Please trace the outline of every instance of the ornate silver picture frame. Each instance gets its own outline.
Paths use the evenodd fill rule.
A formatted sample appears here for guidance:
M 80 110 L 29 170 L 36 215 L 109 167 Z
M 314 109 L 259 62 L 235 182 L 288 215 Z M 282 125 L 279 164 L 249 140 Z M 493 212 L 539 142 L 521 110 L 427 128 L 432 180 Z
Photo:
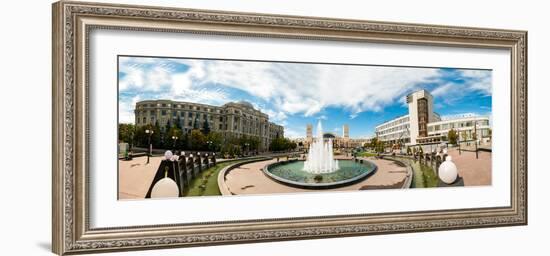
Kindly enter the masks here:
M 212 11 L 157 7 L 103 4 L 63 1 L 53 4 L 53 26 L 52 95 L 53 99 L 52 184 L 53 218 L 52 250 L 59 255 L 79 253 L 225 244 L 397 233 L 522 225 L 527 225 L 527 32 L 497 29 L 474 28 L 353 20 Z M 94 227 L 90 224 L 94 218 L 93 199 L 90 189 L 96 180 L 90 179 L 91 160 L 89 156 L 91 124 L 90 111 L 91 93 L 89 68 L 94 59 L 90 57 L 90 33 L 99 30 L 156 32 L 159 38 L 166 34 L 188 33 L 200 35 L 218 35 L 270 39 L 294 39 L 307 41 L 325 41 L 386 44 L 409 46 L 451 47 L 506 50 L 510 52 L 509 99 L 501 99 L 510 103 L 510 151 L 506 160 L 509 164 L 509 205 L 487 207 L 333 215 L 202 222 L 108 227 Z

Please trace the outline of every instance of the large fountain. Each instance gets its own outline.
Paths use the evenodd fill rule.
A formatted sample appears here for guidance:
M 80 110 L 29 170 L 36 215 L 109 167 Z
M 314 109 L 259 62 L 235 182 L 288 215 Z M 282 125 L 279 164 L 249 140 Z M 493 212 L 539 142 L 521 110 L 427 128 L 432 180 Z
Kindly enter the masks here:
M 349 185 L 353 183 L 361 181 L 376 171 L 377 167 L 374 163 L 366 160 L 352 159 L 343 159 L 335 160 L 332 138 L 325 140 L 320 120 L 317 125 L 316 135 L 309 147 L 305 161 L 301 160 L 292 160 L 279 162 L 268 165 L 262 169 L 265 175 L 276 181 L 283 184 L 296 187 L 317 189 L 330 188 Z
M 334 156 L 332 139 L 330 139 L 326 142 L 324 141 L 321 122 L 319 121 L 317 125 L 317 130 L 316 137 L 310 146 L 308 152 L 307 159 L 304 163 L 304 171 L 315 174 L 329 173 L 337 171 L 339 168 L 337 160 L 334 160 Z

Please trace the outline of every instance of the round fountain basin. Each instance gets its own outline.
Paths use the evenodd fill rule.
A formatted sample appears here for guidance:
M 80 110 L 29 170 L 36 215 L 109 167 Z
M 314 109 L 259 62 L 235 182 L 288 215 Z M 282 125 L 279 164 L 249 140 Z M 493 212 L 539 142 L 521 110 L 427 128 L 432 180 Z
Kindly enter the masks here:
M 349 160 L 338 160 L 339 168 L 338 170 L 330 173 L 322 173 L 318 174 L 308 172 L 303 170 L 304 166 L 304 161 L 300 160 L 294 160 L 290 161 L 285 161 L 271 164 L 263 168 L 263 172 L 272 179 L 283 184 L 295 187 L 313 189 L 321 189 L 332 188 L 350 185 L 363 180 L 372 174 L 377 170 L 377 166 L 373 163 L 365 160 L 361 164 L 359 161 Z

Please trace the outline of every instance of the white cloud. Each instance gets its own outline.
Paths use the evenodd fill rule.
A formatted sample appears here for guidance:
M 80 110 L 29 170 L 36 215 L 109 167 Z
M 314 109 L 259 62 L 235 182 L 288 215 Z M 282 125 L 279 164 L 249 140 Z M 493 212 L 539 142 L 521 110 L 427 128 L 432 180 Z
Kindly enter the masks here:
M 293 128 L 287 127 L 285 127 L 284 134 L 285 137 L 288 138 L 293 139 L 305 137 L 305 131 L 301 132 Z
M 240 90 L 271 104 L 260 109 L 269 115 L 274 121 L 284 123 L 288 115 L 299 114 L 307 117 L 319 114 L 327 107 L 343 108 L 348 111 L 351 119 L 357 117 L 359 113 L 366 111 L 379 111 L 397 101 L 402 101 L 405 94 L 417 88 L 419 84 L 432 82 L 439 76 L 438 69 L 422 68 L 390 67 L 339 65 L 318 65 L 291 63 L 193 60 L 183 59 L 162 59 L 142 58 L 121 58 L 121 72 L 127 73 L 120 81 L 120 91 L 136 89 L 140 92 L 148 91 L 167 98 L 212 104 L 221 104 L 231 100 L 231 93 L 226 92 L 223 88 Z M 471 88 L 490 92 L 491 88 L 490 72 L 474 71 L 462 71 L 464 76 L 469 79 Z M 434 96 L 446 93 L 454 87 L 450 82 L 432 91 Z M 184 71 L 177 71 L 176 64 L 186 64 L 189 68 Z
M 288 117 L 286 113 L 282 111 L 275 111 L 271 109 L 259 107 L 260 106 L 255 106 L 256 109 L 258 109 L 269 116 L 270 121 L 278 124 L 282 125 L 287 122 L 286 121 L 287 117 Z
M 125 99 L 121 99 L 121 101 L 119 101 L 119 123 L 133 123 L 135 122 L 134 111 L 134 107 L 137 102 L 142 98 L 138 95 L 137 96 L 130 98 Z
M 475 90 L 481 91 L 488 95 L 492 94 L 492 73 L 484 70 L 461 70 L 462 76 L 468 79 L 469 80 L 467 84 L 470 89 Z
M 456 84 L 452 83 L 447 83 L 443 85 L 442 85 L 431 91 L 431 94 L 435 97 L 437 97 L 445 95 L 452 89 L 453 89 L 453 86 L 457 86 Z
M 216 83 L 239 89 L 269 102 L 275 102 L 279 110 L 291 114 L 301 113 L 305 116 L 313 116 L 326 107 L 342 107 L 354 114 L 369 110 L 378 111 L 386 105 L 392 103 L 417 84 L 426 81 L 437 74 L 437 69 L 420 69 L 385 67 L 330 65 L 321 65 L 226 61 L 210 61 L 204 66 L 205 76 L 203 82 L 209 82 Z

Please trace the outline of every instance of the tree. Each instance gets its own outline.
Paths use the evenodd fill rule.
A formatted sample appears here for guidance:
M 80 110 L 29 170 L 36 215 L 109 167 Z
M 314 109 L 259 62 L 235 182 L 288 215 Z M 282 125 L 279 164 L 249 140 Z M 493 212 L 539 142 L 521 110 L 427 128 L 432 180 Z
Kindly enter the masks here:
M 151 137 L 151 142 L 155 148 L 161 148 L 162 146 L 162 142 L 163 138 L 162 137 L 160 125 L 157 119 L 153 128 L 152 126 L 153 133 L 154 132 L 152 136 Z
M 195 129 L 191 131 L 190 138 L 189 138 L 191 146 L 191 149 L 198 150 L 204 150 L 206 147 L 206 137 L 200 130 L 196 129 Z
M 181 130 L 182 128 L 182 122 L 180 118 L 180 116 L 177 116 L 176 122 L 175 125 L 177 128 Z
M 189 132 L 185 132 L 185 134 L 184 134 L 182 142 L 183 148 L 187 149 L 191 149 L 191 143 L 190 136 L 190 132 L 188 131 Z
M 137 146 L 147 148 L 149 147 L 149 138 L 150 134 L 146 133 L 146 129 L 154 132 L 151 136 L 151 143 L 155 148 L 159 148 L 160 142 L 160 129 L 156 124 L 155 126 L 148 124 L 150 125 L 145 125 L 140 127 L 136 129 L 135 136 L 134 140 Z
M 170 129 L 171 127 L 172 129 L 172 125 L 170 120 L 169 119 L 164 127 L 164 130 L 167 134 Z
M 379 152 L 384 152 L 385 144 L 385 142 L 383 141 L 378 141 L 377 139 L 376 151 Z
M 295 149 L 297 146 L 295 142 L 293 142 L 286 138 L 274 138 L 271 142 L 269 147 L 271 151 L 284 151 L 292 149 Z
M 202 132 L 206 135 L 208 135 L 209 134 L 211 130 L 209 125 L 208 118 L 205 118 L 203 123 Z
M 134 142 L 134 137 L 136 130 L 134 124 L 119 124 L 118 127 L 118 137 L 119 141 L 125 142 L 131 144 L 135 143 Z
M 457 144 L 458 136 L 458 132 L 453 129 L 452 129 L 448 131 L 447 137 L 449 141 L 450 144 Z
M 172 138 L 173 137 L 177 137 L 178 139 L 176 142 L 176 148 L 182 148 L 182 143 L 183 135 L 182 130 L 176 127 L 177 126 L 172 126 L 168 132 L 167 135 L 168 136 L 167 141 L 171 141 L 172 143 L 172 147 L 174 142 Z M 167 148 L 171 148 L 171 147 L 167 147 Z
M 231 137 L 233 138 L 230 138 L 222 145 L 221 150 L 222 155 L 227 155 L 230 157 L 234 157 L 235 155 L 239 155 L 241 154 L 241 150 L 240 139 L 235 137 Z
M 206 140 L 211 142 L 209 150 L 213 151 L 217 151 L 221 150 L 222 145 L 223 141 L 223 137 L 220 133 L 216 132 L 211 132 L 206 135 Z
M 372 149 L 377 149 L 379 142 L 378 138 L 372 138 L 370 142 L 369 147 Z
M 460 140 L 467 140 L 468 139 L 468 135 L 467 135 L 466 131 L 462 131 L 461 134 L 462 139 Z

